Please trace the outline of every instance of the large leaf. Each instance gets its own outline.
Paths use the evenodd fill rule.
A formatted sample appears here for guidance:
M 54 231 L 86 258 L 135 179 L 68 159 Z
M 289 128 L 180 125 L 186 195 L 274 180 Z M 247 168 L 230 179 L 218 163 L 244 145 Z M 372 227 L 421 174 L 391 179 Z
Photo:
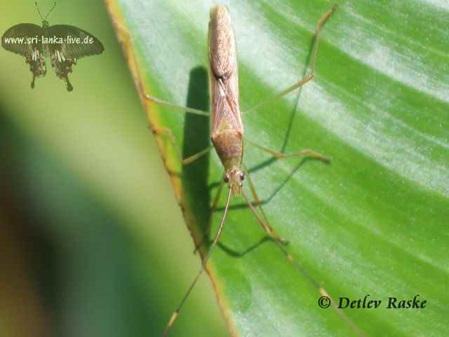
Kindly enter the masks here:
M 449 55 L 449 7 L 444 2 L 426 1 L 393 2 L 347 1 L 341 4 L 324 28 L 319 50 L 315 80 L 301 90 L 300 95 L 291 95 L 245 115 L 245 137 L 263 146 L 287 152 L 309 147 L 333 158 L 331 165 L 298 159 L 272 160 L 257 148 L 246 146 L 245 161 L 263 203 L 265 212 L 274 228 L 291 242 L 287 249 L 311 279 L 285 259 L 281 249 L 269 241 L 241 198 L 233 201 L 219 246 L 214 252 L 207 269 L 230 329 L 237 336 L 345 336 L 353 334 L 376 336 L 441 336 L 446 329 L 448 268 L 447 258 L 449 206 L 449 141 Z M 108 3 L 119 34 L 130 57 L 131 66 L 144 79 L 146 91 L 159 98 L 178 104 L 208 110 L 206 38 L 209 8 L 201 1 L 112 1 Z M 293 83 L 305 73 L 316 22 L 329 6 L 325 1 L 244 2 L 230 1 L 229 8 L 233 18 L 239 52 L 241 104 L 244 111 Z M 174 138 L 184 158 L 209 146 L 208 119 L 148 104 L 146 109 L 196 245 L 207 231 L 210 207 L 222 175 L 222 169 L 214 152 L 186 168 L 180 165 L 176 150 L 168 138 Z M 382 300 L 379 308 L 320 309 L 318 283 L 337 301 L 341 298 Z M 417 296 L 426 308 L 387 309 L 389 297 L 408 300 Z M 223 213 L 223 200 L 211 220 L 211 234 L 215 231 Z M 172 335 L 184 335 L 175 328 Z M 190 312 L 181 312 L 180 316 L 188 317 Z

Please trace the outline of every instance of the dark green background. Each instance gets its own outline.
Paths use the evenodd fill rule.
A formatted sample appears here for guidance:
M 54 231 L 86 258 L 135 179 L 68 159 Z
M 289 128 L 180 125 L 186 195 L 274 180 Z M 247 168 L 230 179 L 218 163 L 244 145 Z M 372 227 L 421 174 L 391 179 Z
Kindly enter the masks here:
M 30 89 L 31 74 L 23 57 L 0 49 L 0 266 L 0 336 L 156 336 L 160 334 L 167 320 L 198 265 L 197 257 L 192 254 L 193 246 L 175 200 L 145 116 L 118 44 L 103 1 L 59 1 L 47 20 L 51 24 L 70 24 L 88 31 L 101 40 L 106 50 L 102 55 L 80 59 L 69 76 L 74 88 L 73 92 L 67 92 L 63 81 L 57 78 L 47 58 L 47 76 L 37 79 L 34 90 Z M 179 320 L 179 327 L 189 335 L 202 330 L 207 337 L 214 328 L 209 326 L 221 321 L 208 281 L 205 277 L 186 308 L 191 319 Z M 0 33 L 17 23 L 41 23 L 33 1 L 2 1 L 0 8 Z M 38 2 L 43 16 L 52 7 L 53 1 L 46 0 Z

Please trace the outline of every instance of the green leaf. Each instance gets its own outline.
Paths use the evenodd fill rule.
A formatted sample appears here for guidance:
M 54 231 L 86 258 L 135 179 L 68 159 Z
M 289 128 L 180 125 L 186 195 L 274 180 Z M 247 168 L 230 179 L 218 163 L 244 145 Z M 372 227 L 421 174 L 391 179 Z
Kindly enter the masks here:
M 263 204 L 266 215 L 277 232 L 291 241 L 287 249 L 311 279 L 286 260 L 281 250 L 268 240 L 242 198 L 233 200 L 221 239 L 206 267 L 232 334 L 246 336 L 345 336 L 358 334 L 372 336 L 441 336 L 446 329 L 445 320 L 448 308 L 447 222 L 449 218 L 449 106 L 448 5 L 440 1 L 381 2 L 347 1 L 341 4 L 324 28 L 319 50 L 315 78 L 300 91 L 245 115 L 245 137 L 263 146 L 288 153 L 307 147 L 332 157 L 332 165 L 298 159 L 274 160 L 256 148 L 247 145 L 244 159 Z M 181 105 L 207 110 L 207 48 L 208 6 L 202 1 L 184 2 L 110 1 L 109 5 L 120 35 L 137 59 L 140 76 L 144 79 L 146 92 L 161 99 Z M 231 2 L 229 6 L 239 50 L 240 100 L 243 111 L 294 83 L 305 73 L 316 22 L 330 6 L 325 2 Z M 151 104 L 147 106 L 151 126 L 154 130 L 188 225 L 197 245 L 209 224 L 210 208 L 223 172 L 215 153 L 182 168 L 175 148 L 168 139 L 173 137 L 183 156 L 189 156 L 209 146 L 208 119 Z M 319 293 L 315 283 L 324 288 L 336 302 L 349 300 L 382 300 L 378 308 L 321 309 L 318 305 Z M 416 296 L 426 308 L 387 308 L 389 300 L 411 300 Z M 223 213 L 223 199 L 211 220 L 211 234 L 215 233 Z M 181 311 L 180 316 L 188 316 L 189 312 Z

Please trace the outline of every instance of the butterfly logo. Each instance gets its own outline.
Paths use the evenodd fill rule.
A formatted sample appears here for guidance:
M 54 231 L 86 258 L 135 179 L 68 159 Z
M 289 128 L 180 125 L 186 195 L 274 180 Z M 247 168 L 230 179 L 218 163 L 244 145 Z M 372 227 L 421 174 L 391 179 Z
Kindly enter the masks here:
M 23 23 L 12 26 L 2 35 L 2 47 L 6 50 L 24 56 L 26 62 L 29 66 L 33 76 L 30 88 L 34 88 L 36 77 L 42 77 L 46 75 L 47 70 L 45 60 L 45 56 L 49 57 L 53 68 L 57 76 L 66 82 L 67 91 L 72 91 L 73 87 L 68 78 L 68 74 L 72 72 L 72 67 L 76 64 L 78 59 L 87 56 L 101 54 L 104 50 L 102 43 L 90 33 L 74 26 L 68 25 L 52 25 L 51 27 L 46 19 L 56 6 L 56 2 L 45 17 L 43 18 L 36 1 L 35 5 L 42 20 L 42 27 L 35 24 L 27 23 Z

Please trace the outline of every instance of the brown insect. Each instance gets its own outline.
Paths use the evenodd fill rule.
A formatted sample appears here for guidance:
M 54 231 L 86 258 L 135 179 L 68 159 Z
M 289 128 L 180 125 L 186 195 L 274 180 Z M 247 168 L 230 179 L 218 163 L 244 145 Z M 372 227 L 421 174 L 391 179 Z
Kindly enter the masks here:
M 231 197 L 241 195 L 263 229 L 281 249 L 288 259 L 294 263 L 294 258 L 283 247 L 288 241 L 276 233 L 266 220 L 255 189 L 243 164 L 244 143 L 253 145 L 277 158 L 285 158 L 295 156 L 302 156 L 328 162 L 330 159 L 310 149 L 306 149 L 290 154 L 286 154 L 266 148 L 244 139 L 244 129 L 239 106 L 238 67 L 236 44 L 229 13 L 226 7 L 218 5 L 211 9 L 210 14 L 208 47 L 209 51 L 209 76 L 211 103 L 211 112 L 176 105 L 147 94 L 144 89 L 142 81 L 138 75 L 136 83 L 143 99 L 165 106 L 187 112 L 211 117 L 211 146 L 192 156 L 181 160 L 184 165 L 189 164 L 207 153 L 214 148 L 224 168 L 225 173 L 212 206 L 212 210 L 216 207 L 224 185 L 227 184 L 228 188 L 224 210 L 219 226 L 207 253 L 202 260 L 202 265 L 180 302 L 171 316 L 162 336 L 167 336 L 180 311 L 203 271 L 212 253 L 220 238 L 228 212 Z M 272 98 L 257 105 L 249 110 L 254 110 L 262 105 L 284 96 L 303 86 L 313 78 L 317 56 L 319 36 L 324 24 L 337 7 L 335 3 L 322 15 L 317 24 L 311 54 L 310 70 L 307 75 Z M 242 187 L 245 177 L 247 177 L 253 199 L 259 210 L 256 209 Z M 317 284 L 306 272 L 299 268 L 315 285 L 322 294 L 328 296 L 326 291 Z M 138 63 L 134 61 L 134 65 Z
M 168 334 L 181 309 L 204 269 L 222 233 L 230 202 L 231 196 L 242 195 L 258 222 L 270 237 L 279 243 L 286 244 L 287 240 L 279 236 L 257 211 L 242 188 L 244 179 L 247 173 L 243 166 L 244 130 L 239 104 L 238 67 L 236 44 L 229 13 L 226 7 L 218 5 L 211 9 L 209 27 L 209 66 L 210 92 L 212 105 L 211 110 L 211 141 L 220 159 L 225 171 L 223 182 L 228 185 L 228 189 L 223 216 L 208 252 L 202 261 L 202 265 L 190 287 L 173 313 L 167 325 L 163 337 Z M 330 16 L 337 6 L 333 5 L 320 19 L 316 28 L 310 73 L 293 85 L 279 93 L 275 98 L 280 98 L 302 86 L 313 78 L 315 66 L 319 34 L 324 23 Z M 277 157 L 282 158 L 301 155 L 329 162 L 330 159 L 312 150 L 307 149 L 288 155 L 264 148 L 256 144 L 250 143 Z M 192 162 L 209 151 L 211 147 L 183 161 L 184 164 Z M 260 205 L 254 186 L 250 186 L 255 202 Z M 147 100 L 155 101 L 153 97 L 146 95 Z M 221 193 L 223 183 L 222 183 L 217 193 Z

